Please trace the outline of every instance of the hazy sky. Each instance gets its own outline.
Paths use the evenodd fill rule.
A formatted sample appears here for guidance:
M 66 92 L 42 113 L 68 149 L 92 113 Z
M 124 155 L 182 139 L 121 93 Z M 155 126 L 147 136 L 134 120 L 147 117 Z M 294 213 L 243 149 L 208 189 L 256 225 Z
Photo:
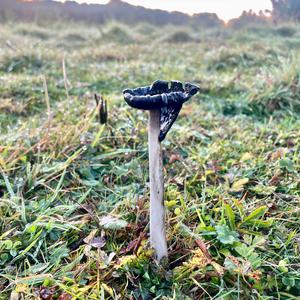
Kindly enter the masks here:
M 139 5 L 151 8 L 158 8 L 171 11 L 175 10 L 184 12 L 190 14 L 200 12 L 214 12 L 218 14 L 222 19 L 227 20 L 232 18 L 237 17 L 241 14 L 243 10 L 248 10 L 252 9 L 257 12 L 260 10 L 270 9 L 272 8 L 270 0 L 123 0 L 135 5 Z M 76 0 L 77 2 L 82 3 L 96 3 L 103 4 L 108 2 L 108 0 Z

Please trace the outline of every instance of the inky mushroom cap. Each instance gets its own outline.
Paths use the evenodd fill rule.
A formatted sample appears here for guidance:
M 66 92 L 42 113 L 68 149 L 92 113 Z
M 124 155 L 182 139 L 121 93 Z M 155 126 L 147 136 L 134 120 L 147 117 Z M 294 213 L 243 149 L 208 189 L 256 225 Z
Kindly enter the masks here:
M 123 93 L 125 101 L 132 107 L 139 109 L 148 110 L 158 109 L 164 106 L 174 106 L 181 105 L 188 100 L 199 91 L 198 87 L 190 83 L 186 83 L 184 87 L 182 83 L 178 81 L 174 81 L 168 82 L 169 81 L 156 80 L 151 86 L 141 87 L 134 89 L 125 89 Z
M 161 113 L 160 120 L 160 131 L 159 140 L 163 141 L 171 127 L 175 121 L 181 109 L 183 104 L 187 101 L 200 90 L 198 87 L 190 83 L 185 83 L 184 87 L 180 81 L 171 81 L 171 82 L 159 80 L 154 82 L 151 86 L 142 87 L 134 89 L 125 89 L 123 93 L 125 101 L 132 107 L 137 109 L 150 110 L 160 109 Z

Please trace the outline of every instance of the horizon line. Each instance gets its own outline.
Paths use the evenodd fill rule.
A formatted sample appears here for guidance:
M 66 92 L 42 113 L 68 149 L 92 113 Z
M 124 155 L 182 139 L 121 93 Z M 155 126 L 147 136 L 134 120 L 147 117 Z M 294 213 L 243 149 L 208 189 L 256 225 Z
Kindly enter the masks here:
M 161 7 L 154 7 L 150 5 L 148 6 L 144 5 L 141 3 L 135 3 L 139 0 L 100 0 L 103 3 L 99 3 L 99 0 L 54 0 L 50 0 L 53 1 L 62 3 L 69 2 L 74 2 L 79 4 L 80 5 L 84 4 L 87 5 L 106 5 L 110 3 L 108 2 L 119 1 L 131 5 L 138 7 L 142 7 L 146 9 L 166 11 L 166 12 L 170 12 L 181 13 L 191 16 L 199 14 L 204 13 L 216 14 L 220 20 L 221 20 L 225 23 L 227 23 L 231 20 L 238 18 L 242 15 L 244 11 L 248 12 L 252 10 L 252 11 L 257 14 L 261 11 L 265 13 L 269 11 L 270 11 L 271 6 L 267 7 L 264 7 L 260 9 L 252 7 L 252 9 L 249 6 L 248 9 L 239 9 L 239 12 L 233 15 L 222 16 L 221 14 L 216 11 L 213 11 L 209 9 L 205 10 L 197 11 L 185 11 L 178 9 L 165 9 Z M 267 4 L 267 2 L 272 2 L 268 0 L 265 0 Z M 230 1 L 238 1 L 236 0 L 227 0 Z M 263 1 L 259 0 L 260 4 Z M 152 4 L 155 1 L 151 1 Z M 32 0 L 30 1 L 34 1 L 36 0 Z M 38 0 L 36 1 L 40 1 L 42 0 Z M 178 1 L 180 0 L 175 0 Z

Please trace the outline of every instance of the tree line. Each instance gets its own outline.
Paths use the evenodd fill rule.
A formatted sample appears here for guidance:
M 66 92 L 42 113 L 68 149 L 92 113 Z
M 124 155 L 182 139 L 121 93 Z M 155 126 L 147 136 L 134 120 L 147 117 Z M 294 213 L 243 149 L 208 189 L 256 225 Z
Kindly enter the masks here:
M 134 6 L 120 0 L 111 0 L 107 5 L 95 4 L 79 4 L 73 1 L 68 1 L 64 3 L 57 2 L 50 0 L 35 0 L 31 1 L 9 0 L 0 0 L 0 21 L 13 20 L 11 19 L 28 21 L 51 20 L 70 19 L 76 21 L 83 21 L 101 23 L 111 20 L 115 20 L 129 24 L 144 22 L 157 25 L 164 25 L 168 24 L 181 25 L 185 25 L 189 23 L 208 27 L 223 26 L 223 21 L 219 19 L 217 15 L 212 13 L 203 13 L 190 16 L 186 14 L 178 12 L 171 12 L 155 9 L 148 9 L 138 6 Z
M 169 12 L 156 9 L 147 9 L 143 7 L 134 6 L 120 0 L 111 0 L 107 5 L 95 4 L 79 4 L 73 1 L 68 1 L 64 3 L 57 2 L 50 0 L 0 0 L 0 22 L 15 20 L 29 21 L 50 20 L 70 19 L 76 21 L 81 21 L 101 23 L 111 20 L 115 20 L 130 24 L 142 22 L 146 22 L 157 25 L 164 25 L 168 24 L 181 25 L 185 25 L 189 24 L 200 25 L 203 27 L 219 27 L 224 25 L 223 21 L 219 19 L 217 15 L 212 13 L 202 13 L 191 16 L 178 12 Z M 237 27 L 242 24 L 247 23 L 263 23 L 270 20 L 269 15 L 271 14 L 273 21 L 300 21 L 300 0 L 272 0 L 273 10 L 270 12 L 261 12 L 257 14 L 251 11 L 245 12 L 238 18 L 231 21 L 230 24 Z

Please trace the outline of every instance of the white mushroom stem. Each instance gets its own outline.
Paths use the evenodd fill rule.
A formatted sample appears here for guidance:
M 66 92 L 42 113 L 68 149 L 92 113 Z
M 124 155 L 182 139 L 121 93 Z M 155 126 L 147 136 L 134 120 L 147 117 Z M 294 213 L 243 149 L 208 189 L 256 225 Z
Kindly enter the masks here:
M 151 246 L 155 251 L 158 262 L 159 261 L 168 255 L 167 250 L 166 236 L 165 227 L 165 213 L 163 196 L 164 192 L 163 167 L 161 144 L 158 139 L 160 131 L 160 110 L 151 110 L 149 116 L 149 129 L 148 133 L 149 153 L 149 161 L 150 183 L 150 240 Z

